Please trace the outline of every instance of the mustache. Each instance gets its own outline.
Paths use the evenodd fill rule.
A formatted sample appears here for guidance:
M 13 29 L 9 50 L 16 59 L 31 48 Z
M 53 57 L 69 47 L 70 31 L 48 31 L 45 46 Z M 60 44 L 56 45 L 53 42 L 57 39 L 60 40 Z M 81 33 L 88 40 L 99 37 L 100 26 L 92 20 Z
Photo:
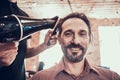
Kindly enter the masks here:
M 81 48 L 79 49 L 84 50 L 84 47 L 82 45 L 78 44 L 70 43 L 72 44 L 67 45 L 66 48 Z

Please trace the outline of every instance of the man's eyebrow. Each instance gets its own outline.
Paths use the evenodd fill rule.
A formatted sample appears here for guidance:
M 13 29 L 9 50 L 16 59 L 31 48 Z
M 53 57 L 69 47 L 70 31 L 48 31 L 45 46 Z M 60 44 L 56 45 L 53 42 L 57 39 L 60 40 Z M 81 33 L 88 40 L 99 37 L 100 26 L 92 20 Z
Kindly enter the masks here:
M 86 32 L 86 30 L 80 30 L 80 32 Z
M 66 32 L 74 32 L 70 29 L 68 30 L 64 31 Z

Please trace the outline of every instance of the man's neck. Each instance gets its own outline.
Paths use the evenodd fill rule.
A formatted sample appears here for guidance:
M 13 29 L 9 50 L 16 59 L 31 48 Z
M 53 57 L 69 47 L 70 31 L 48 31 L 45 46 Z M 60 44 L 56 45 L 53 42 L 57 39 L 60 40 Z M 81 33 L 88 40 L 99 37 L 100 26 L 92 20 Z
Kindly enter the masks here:
M 75 75 L 77 77 L 78 76 L 83 72 L 84 68 L 84 63 L 85 59 L 84 59 L 81 61 L 76 63 L 72 63 L 68 61 L 65 59 L 64 58 L 65 66 L 65 70 L 67 73 Z

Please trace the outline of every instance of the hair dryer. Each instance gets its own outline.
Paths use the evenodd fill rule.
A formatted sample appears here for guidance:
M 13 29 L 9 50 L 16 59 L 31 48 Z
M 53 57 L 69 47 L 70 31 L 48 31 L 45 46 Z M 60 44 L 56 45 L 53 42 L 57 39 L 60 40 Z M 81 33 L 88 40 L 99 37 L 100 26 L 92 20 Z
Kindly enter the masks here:
M 45 19 L 47 18 L 41 19 L 35 19 L 27 17 L 19 16 L 13 14 L 11 15 L 0 17 L 0 42 L 9 42 L 16 41 L 20 41 L 24 39 L 29 36 L 29 35 L 33 33 L 44 29 L 53 28 L 56 23 L 56 22 L 58 18 L 58 16 L 57 16 L 53 18 L 49 18 Z

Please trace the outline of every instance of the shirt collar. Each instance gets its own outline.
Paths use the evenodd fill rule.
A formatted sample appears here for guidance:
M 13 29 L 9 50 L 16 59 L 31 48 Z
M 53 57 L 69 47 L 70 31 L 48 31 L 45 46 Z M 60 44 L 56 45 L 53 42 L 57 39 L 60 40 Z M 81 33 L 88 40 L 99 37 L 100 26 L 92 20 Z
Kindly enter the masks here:
M 90 73 L 88 72 L 92 71 L 99 75 L 100 74 L 96 67 L 89 64 L 88 60 L 86 58 L 85 60 L 85 72 L 86 72 Z
M 99 76 L 99 72 L 96 68 L 96 67 L 90 65 L 88 61 L 87 60 L 86 58 L 85 60 L 85 65 L 84 72 L 86 73 L 90 73 L 88 72 L 92 71 L 98 74 Z M 56 70 L 55 73 L 56 71 L 55 75 L 56 75 L 62 71 L 65 70 L 65 65 L 63 57 L 62 59 L 58 64 L 57 66 L 56 64 Z

